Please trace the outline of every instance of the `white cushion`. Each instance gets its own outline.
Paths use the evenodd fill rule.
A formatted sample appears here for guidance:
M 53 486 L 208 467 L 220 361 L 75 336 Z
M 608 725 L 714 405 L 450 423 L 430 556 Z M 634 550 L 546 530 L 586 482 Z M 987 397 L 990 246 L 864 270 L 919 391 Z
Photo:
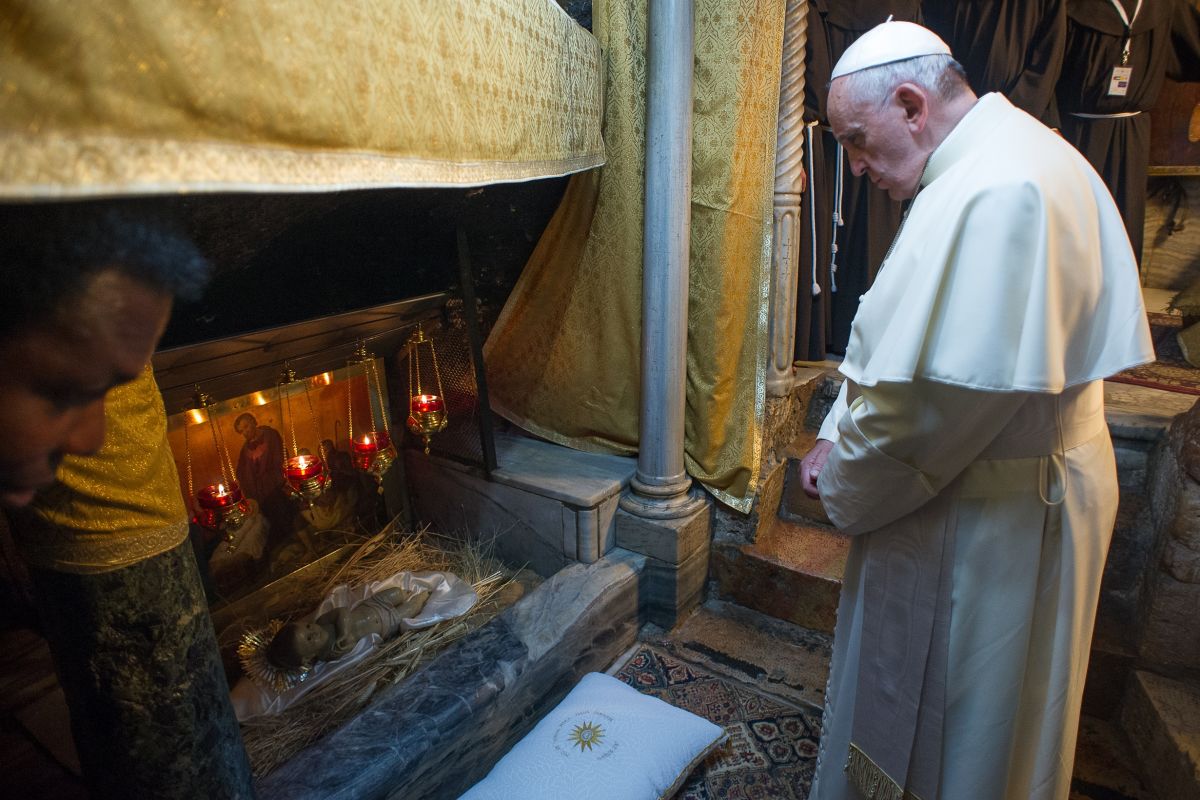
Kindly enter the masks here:
M 462 796 L 461 800 L 632 800 L 653 800 L 673 795 L 693 768 L 724 739 L 723 729 L 707 720 L 640 692 L 608 675 L 593 673 L 586 675 L 575 688 L 496 764 L 488 776 Z

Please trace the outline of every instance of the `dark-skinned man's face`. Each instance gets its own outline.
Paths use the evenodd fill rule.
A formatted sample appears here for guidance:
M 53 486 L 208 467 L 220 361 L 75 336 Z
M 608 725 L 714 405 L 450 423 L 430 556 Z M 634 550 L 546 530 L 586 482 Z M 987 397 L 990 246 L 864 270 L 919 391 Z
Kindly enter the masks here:
M 104 435 L 103 398 L 110 389 L 135 378 L 147 363 L 168 321 L 172 297 L 117 271 L 105 269 L 92 276 L 77 299 L 57 317 L 16 332 L 0 340 L 0 505 L 18 507 L 30 503 L 36 490 L 53 482 L 58 461 L 66 454 L 89 454 L 100 448 Z

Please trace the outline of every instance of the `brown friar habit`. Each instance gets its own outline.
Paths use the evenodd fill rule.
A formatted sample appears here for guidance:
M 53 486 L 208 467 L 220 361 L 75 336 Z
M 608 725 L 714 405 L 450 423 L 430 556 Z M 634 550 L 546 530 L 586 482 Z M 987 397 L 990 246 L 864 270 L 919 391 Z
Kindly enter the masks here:
M 863 33 L 893 16 L 898 20 L 919 22 L 920 0 L 810 0 L 808 16 L 805 121 L 819 123 L 812 133 L 812 161 L 806 155 L 805 164 L 812 164 L 802 210 L 804 224 L 799 262 L 801 279 L 798 297 L 797 329 L 795 355 L 800 360 L 822 360 L 827 352 L 844 353 L 859 297 L 868 289 L 899 225 L 902 206 L 872 185 L 866 176 L 854 177 L 844 157 L 840 196 L 837 159 L 842 155 L 827 125 L 826 102 L 832 69 L 847 47 Z M 834 234 L 834 213 L 840 211 L 842 223 Z M 812 235 L 816 227 L 815 249 Z
M 1063 135 L 1074 144 L 1104 179 L 1120 209 L 1137 259 L 1141 259 L 1151 121 L 1148 112 L 1155 105 L 1165 75 L 1178 80 L 1199 80 L 1196 64 L 1200 61 L 1200 12 L 1186 0 L 1143 0 L 1140 12 L 1133 19 L 1138 0 L 1119 0 L 1132 22 L 1127 65 L 1132 71 L 1125 96 L 1108 94 L 1114 67 L 1121 65 L 1127 27 L 1110 0 L 1067 0 L 1068 24 L 1066 50 L 1056 92 Z
M 1066 0 L 976 0 L 969 2 L 954 0 L 924 0 L 922 7 L 924 23 L 948 44 L 954 57 L 963 65 L 972 88 L 979 97 L 991 92 L 1003 93 L 1012 104 L 1052 127 L 1059 127 L 1054 94 L 1062 63 L 1066 40 Z

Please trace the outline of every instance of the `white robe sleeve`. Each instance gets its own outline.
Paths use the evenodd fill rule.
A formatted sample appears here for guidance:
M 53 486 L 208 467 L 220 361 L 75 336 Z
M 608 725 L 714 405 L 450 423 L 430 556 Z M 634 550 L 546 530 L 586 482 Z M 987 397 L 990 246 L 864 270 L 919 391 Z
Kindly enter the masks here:
M 837 429 L 841 419 L 848 409 L 847 395 L 849 380 L 843 380 L 836 398 L 825 418 L 820 428 L 817 438 L 835 442 L 839 439 Z
M 839 421 L 837 441 L 817 480 L 821 498 L 830 520 L 843 532 L 854 534 L 873 531 L 912 512 L 939 493 L 981 453 L 1011 419 L 1028 395 L 1020 392 L 987 392 L 916 379 L 911 383 L 882 383 L 864 388 Z

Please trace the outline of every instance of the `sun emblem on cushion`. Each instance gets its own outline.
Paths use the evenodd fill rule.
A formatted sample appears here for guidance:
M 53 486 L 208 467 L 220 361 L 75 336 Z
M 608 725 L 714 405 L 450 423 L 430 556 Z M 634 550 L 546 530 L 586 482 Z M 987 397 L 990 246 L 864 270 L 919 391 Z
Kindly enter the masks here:
M 581 751 L 587 750 L 589 751 L 595 746 L 600 744 L 604 736 L 604 732 L 602 727 L 589 721 L 576 726 L 572 731 L 569 737 L 572 744 L 578 746 Z

